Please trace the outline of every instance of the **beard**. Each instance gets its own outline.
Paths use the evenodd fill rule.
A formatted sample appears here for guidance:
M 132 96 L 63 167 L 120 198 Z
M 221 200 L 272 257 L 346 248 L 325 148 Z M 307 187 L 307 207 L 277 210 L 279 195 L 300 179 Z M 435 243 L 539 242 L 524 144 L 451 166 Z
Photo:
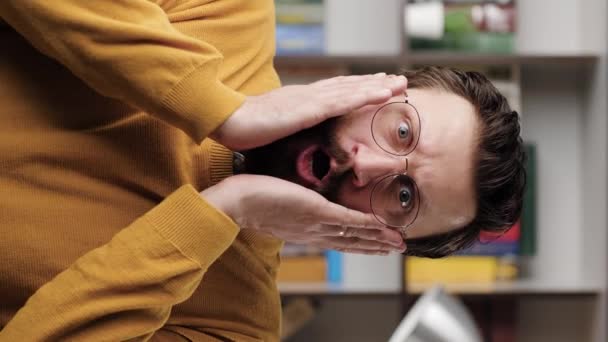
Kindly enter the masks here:
M 348 153 L 341 148 L 337 138 L 339 119 L 332 118 L 316 126 L 301 131 L 267 145 L 241 152 L 245 155 L 244 173 L 272 176 L 278 178 L 298 184 L 318 192 L 329 200 L 335 202 L 340 185 L 349 177 L 352 171 L 349 167 L 345 166 L 349 158 Z

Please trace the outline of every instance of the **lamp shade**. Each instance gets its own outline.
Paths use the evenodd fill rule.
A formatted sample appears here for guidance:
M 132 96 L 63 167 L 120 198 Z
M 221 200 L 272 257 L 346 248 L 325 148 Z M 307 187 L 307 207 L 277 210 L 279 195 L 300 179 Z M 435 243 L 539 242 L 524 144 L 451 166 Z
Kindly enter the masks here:
M 417 301 L 401 322 L 391 337 L 389 342 L 481 342 L 482 338 L 472 316 L 461 301 L 445 292 L 441 286 L 435 286 L 427 291 Z

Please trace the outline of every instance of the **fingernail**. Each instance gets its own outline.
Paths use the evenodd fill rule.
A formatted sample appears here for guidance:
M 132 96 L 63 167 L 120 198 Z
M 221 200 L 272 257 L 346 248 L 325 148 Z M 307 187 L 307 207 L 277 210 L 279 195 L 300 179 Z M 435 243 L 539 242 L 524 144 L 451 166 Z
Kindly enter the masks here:
M 374 76 L 386 76 L 386 73 L 385 72 L 382 72 L 374 74 Z

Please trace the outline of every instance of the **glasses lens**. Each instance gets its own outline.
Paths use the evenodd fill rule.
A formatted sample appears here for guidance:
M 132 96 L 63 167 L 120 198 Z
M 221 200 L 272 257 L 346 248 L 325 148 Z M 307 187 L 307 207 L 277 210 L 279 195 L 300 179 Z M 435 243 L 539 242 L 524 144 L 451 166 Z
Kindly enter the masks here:
M 418 113 L 414 106 L 406 102 L 394 102 L 382 106 L 375 114 L 372 121 L 372 135 L 374 140 L 379 147 L 390 154 L 404 156 L 408 154 L 414 150 L 418 142 L 420 131 L 420 121 Z
M 391 175 L 380 180 L 375 186 L 372 192 L 371 201 L 371 206 L 373 214 L 379 221 L 388 226 L 405 228 L 413 223 L 418 215 L 419 205 L 419 196 L 417 187 L 413 179 L 406 175 Z

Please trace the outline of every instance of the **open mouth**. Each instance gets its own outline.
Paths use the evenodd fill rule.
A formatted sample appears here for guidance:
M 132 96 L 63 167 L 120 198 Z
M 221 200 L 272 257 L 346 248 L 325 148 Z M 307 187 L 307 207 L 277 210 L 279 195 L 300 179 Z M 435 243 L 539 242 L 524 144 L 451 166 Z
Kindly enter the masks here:
M 298 174 L 305 184 L 302 184 L 308 187 L 314 187 L 318 188 L 323 187 L 327 181 L 331 168 L 331 158 L 320 145 L 316 144 L 308 147 L 301 152 L 297 159 L 296 166 Z
M 317 149 L 319 150 L 314 151 L 312 157 L 312 170 L 313 174 L 317 179 L 322 180 L 328 173 L 330 169 L 330 157 L 321 149 Z

